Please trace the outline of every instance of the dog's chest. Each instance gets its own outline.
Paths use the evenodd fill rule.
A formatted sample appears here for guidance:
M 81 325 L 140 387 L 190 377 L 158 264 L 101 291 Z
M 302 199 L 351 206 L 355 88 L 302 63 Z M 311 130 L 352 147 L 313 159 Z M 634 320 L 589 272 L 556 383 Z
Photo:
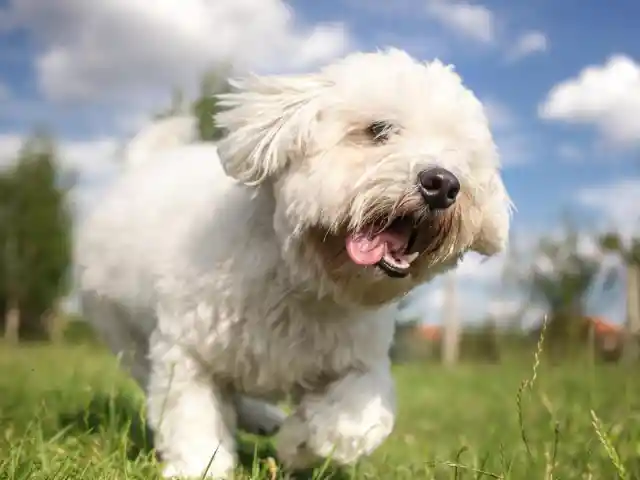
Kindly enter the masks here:
M 338 312 L 318 310 L 311 315 L 308 310 L 289 305 L 278 312 L 273 312 L 269 315 L 245 316 L 230 330 L 235 331 L 227 340 L 224 368 L 221 372 L 236 390 L 255 395 L 274 395 L 303 390 L 321 389 L 350 370 L 369 363 L 376 354 L 387 355 L 381 339 L 376 338 L 376 322 L 371 323 L 365 318 L 338 317 Z

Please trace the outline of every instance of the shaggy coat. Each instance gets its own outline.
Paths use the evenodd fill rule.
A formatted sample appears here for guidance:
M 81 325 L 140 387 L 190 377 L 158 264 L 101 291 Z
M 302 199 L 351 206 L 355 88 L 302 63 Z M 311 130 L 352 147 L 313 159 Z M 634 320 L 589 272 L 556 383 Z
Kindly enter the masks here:
M 84 314 L 146 392 L 149 418 L 167 477 L 200 477 L 214 455 L 207 476 L 229 478 L 236 464 L 234 433 L 238 426 L 265 433 L 275 432 L 279 459 L 290 468 L 307 467 L 326 457 L 346 465 L 375 450 L 392 430 L 396 410 L 388 353 L 394 330 L 394 304 L 412 288 L 455 266 L 468 250 L 491 256 L 506 247 L 511 204 L 499 175 L 499 159 L 482 105 L 451 68 L 437 61 L 421 64 L 399 50 L 353 54 L 315 73 L 296 76 L 252 77 L 234 83 L 235 92 L 220 96 L 224 111 L 215 119 L 229 134 L 217 145 L 196 142 L 193 118 L 166 119 L 144 129 L 125 151 L 125 171 L 82 227 L 78 244 L 79 277 Z M 416 177 L 434 166 L 448 170 L 461 184 L 454 205 L 438 211 L 426 205 Z M 289 417 L 268 404 L 289 395 L 295 400 L 294 411 Z

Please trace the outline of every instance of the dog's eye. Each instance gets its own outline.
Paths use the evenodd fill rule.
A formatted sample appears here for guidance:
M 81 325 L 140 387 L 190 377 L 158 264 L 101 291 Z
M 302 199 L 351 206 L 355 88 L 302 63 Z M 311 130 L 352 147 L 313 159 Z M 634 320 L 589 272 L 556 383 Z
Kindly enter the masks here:
M 377 121 L 370 124 L 366 129 L 367 133 L 374 142 L 379 143 L 384 143 L 388 141 L 390 136 L 393 131 L 392 125 L 385 121 Z

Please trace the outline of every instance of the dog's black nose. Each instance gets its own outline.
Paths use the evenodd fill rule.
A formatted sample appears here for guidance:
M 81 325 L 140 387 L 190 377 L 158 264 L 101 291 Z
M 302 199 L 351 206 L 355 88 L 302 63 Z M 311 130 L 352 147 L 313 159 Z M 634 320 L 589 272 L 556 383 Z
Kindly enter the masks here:
M 421 171 L 418 175 L 418 181 L 421 195 L 423 196 L 425 202 L 429 208 L 436 210 L 441 210 L 446 209 L 453 205 L 455 202 L 460 190 L 460 182 L 454 174 L 443 168 L 437 167 Z

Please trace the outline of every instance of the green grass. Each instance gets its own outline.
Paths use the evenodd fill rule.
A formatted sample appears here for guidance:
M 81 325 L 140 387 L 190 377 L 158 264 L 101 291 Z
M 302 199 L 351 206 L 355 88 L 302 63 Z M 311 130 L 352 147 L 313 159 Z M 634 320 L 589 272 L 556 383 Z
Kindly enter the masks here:
M 399 415 L 395 432 L 378 451 L 355 468 L 342 471 L 330 468 L 306 474 L 306 478 L 458 479 L 495 478 L 525 479 L 640 479 L 640 374 L 620 366 L 591 366 L 579 363 L 561 366 L 540 365 L 534 385 L 521 390 L 522 429 L 516 400 L 522 381 L 532 376 L 531 360 L 497 366 L 462 366 L 449 371 L 434 365 L 398 366 L 395 371 L 399 400 Z M 36 346 L 16 348 L 0 347 L 0 480 L 35 479 L 157 479 L 159 470 L 140 417 L 142 397 L 130 381 L 119 372 L 113 358 L 97 348 Z M 253 479 L 287 478 L 285 473 L 270 474 L 266 458 L 272 454 L 269 443 L 242 436 L 241 445 L 244 472 L 240 478 Z

